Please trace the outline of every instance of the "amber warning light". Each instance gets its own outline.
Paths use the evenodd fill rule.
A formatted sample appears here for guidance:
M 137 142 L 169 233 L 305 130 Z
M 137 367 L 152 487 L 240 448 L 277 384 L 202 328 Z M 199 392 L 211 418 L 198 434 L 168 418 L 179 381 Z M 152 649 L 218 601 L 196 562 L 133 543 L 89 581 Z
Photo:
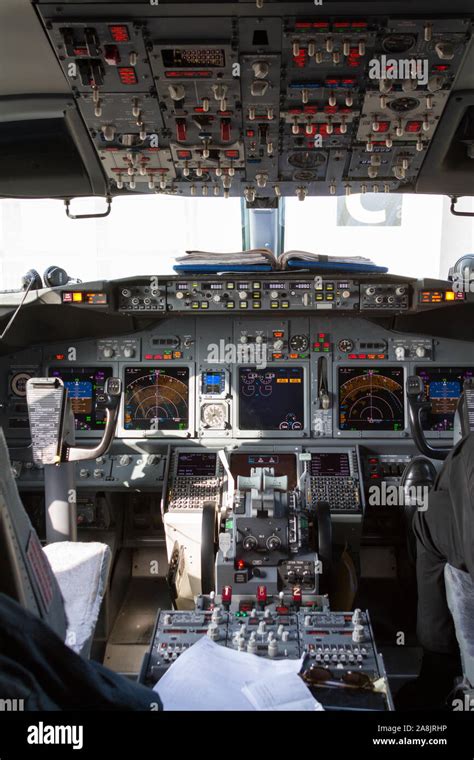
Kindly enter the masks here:
M 62 302 L 67 303 L 89 305 L 107 305 L 108 302 L 106 293 L 100 292 L 67 291 L 63 291 L 62 294 Z
M 461 301 L 465 300 L 465 294 L 462 292 L 457 292 L 449 290 L 445 291 L 443 290 L 435 291 L 430 290 L 428 291 L 420 291 L 419 298 L 420 303 L 425 303 L 434 304 L 439 303 Z

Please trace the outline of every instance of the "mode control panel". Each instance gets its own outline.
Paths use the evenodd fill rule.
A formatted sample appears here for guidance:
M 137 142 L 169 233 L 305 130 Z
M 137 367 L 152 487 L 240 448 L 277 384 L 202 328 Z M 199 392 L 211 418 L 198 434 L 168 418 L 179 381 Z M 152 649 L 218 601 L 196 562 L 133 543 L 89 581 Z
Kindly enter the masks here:
M 178 279 L 167 283 L 167 311 L 205 312 L 226 311 L 252 312 L 282 310 L 302 310 L 341 309 L 347 311 L 359 308 L 359 285 L 352 280 L 315 276 L 298 277 L 278 276 L 263 278 L 245 275 L 240 278 Z

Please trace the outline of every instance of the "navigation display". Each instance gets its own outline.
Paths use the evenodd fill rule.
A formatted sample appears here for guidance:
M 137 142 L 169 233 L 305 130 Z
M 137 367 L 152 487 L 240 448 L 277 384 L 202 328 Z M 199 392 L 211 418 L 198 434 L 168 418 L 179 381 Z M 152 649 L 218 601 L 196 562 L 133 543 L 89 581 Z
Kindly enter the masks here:
M 338 371 L 339 417 L 339 429 L 343 431 L 402 431 L 405 426 L 404 391 L 404 373 L 402 367 L 374 367 L 340 367 Z
M 125 367 L 124 430 L 187 430 L 189 426 L 189 367 Z
M 49 376 L 62 379 L 67 390 L 71 403 L 75 421 L 75 428 L 79 431 L 94 431 L 104 429 L 106 413 L 104 405 L 105 401 L 104 389 L 107 378 L 112 377 L 112 367 L 102 368 L 81 367 L 77 368 L 55 367 L 49 369 Z
M 264 430 L 301 431 L 304 427 L 304 371 L 302 367 L 273 367 L 262 370 L 240 367 L 239 372 L 239 429 L 244 430 Z
M 453 431 L 454 415 L 458 400 L 462 392 L 464 381 L 474 376 L 474 367 L 430 367 L 417 367 L 415 371 L 423 380 L 427 400 L 431 401 L 431 411 L 423 414 L 422 419 L 423 429 L 429 431 Z
M 323 453 L 311 453 L 310 476 L 338 476 L 347 477 L 351 476 L 349 458 L 348 453 L 332 453 L 327 452 Z
M 178 457 L 176 476 L 207 476 L 214 477 L 216 474 L 216 467 L 217 453 L 202 453 L 196 452 L 186 453 L 179 452 Z

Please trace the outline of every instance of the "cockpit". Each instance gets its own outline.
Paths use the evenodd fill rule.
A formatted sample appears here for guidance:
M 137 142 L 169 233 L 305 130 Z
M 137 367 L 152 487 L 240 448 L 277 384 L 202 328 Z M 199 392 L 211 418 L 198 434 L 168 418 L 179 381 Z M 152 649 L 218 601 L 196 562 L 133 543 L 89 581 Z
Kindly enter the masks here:
M 4 0 L 0 9 L 0 430 L 0 713 L 42 710 L 137 710 L 155 712 L 311 711 L 316 730 L 322 713 L 337 712 L 341 724 L 363 714 L 377 716 L 370 735 L 380 739 L 400 712 L 430 711 L 431 732 L 446 737 L 438 717 L 474 709 L 474 514 L 472 500 L 474 442 L 474 205 L 474 52 L 472 3 L 333 3 L 244 0 L 240 2 L 105 2 Z M 53 727 L 42 723 L 29 744 L 56 743 Z M 406 746 L 412 730 L 400 724 Z

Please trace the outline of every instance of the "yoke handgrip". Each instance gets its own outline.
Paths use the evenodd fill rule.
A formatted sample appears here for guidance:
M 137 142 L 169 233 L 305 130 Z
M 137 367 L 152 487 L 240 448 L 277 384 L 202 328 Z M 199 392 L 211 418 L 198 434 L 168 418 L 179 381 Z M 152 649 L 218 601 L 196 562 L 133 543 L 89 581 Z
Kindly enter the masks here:
M 107 379 L 105 387 L 106 403 L 105 401 L 106 419 L 104 434 L 97 446 L 91 448 L 72 446 L 64 443 L 61 460 L 71 462 L 93 460 L 107 452 L 113 440 L 117 424 L 119 410 L 122 391 L 122 381 L 118 378 L 112 377 Z
M 423 399 L 424 387 L 422 379 L 417 375 L 412 375 L 407 378 L 406 389 L 408 404 L 410 430 L 416 446 L 421 453 L 431 459 L 441 460 L 445 460 L 452 448 L 436 448 L 429 445 L 424 434 L 421 419 L 421 412 L 431 410 L 431 403 Z

